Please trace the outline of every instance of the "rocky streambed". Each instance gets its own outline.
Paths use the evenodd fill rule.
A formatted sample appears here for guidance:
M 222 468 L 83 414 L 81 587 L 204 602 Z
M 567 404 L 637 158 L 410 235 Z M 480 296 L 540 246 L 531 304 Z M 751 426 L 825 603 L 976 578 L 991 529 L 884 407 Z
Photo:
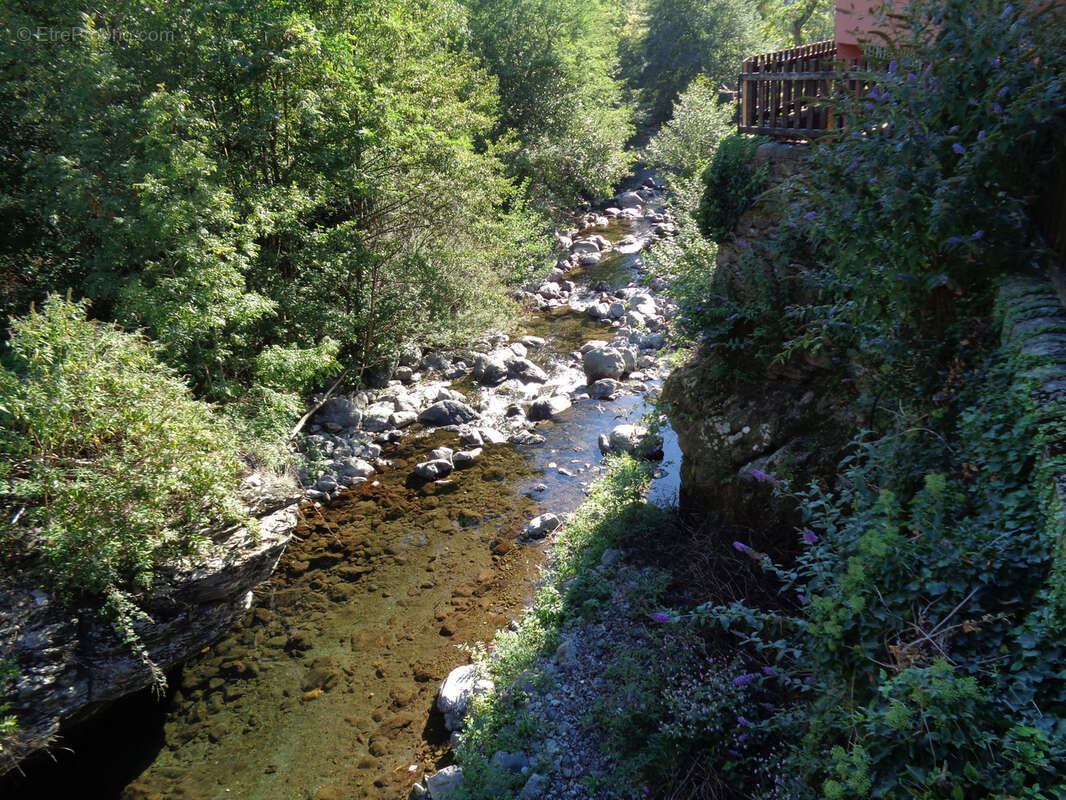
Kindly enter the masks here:
M 580 228 L 559 235 L 565 256 L 551 276 L 520 293 L 527 312 L 513 335 L 498 334 L 470 351 L 407 354 L 383 389 L 330 399 L 310 422 L 302 444 L 309 503 L 274 576 L 256 590 L 252 612 L 238 625 L 171 676 L 171 693 L 162 700 L 138 695 L 63 740 L 53 762 L 29 763 L 24 777 L 8 778 L 4 797 L 62 796 L 68 792 L 115 798 L 309 798 L 406 797 L 414 784 L 449 763 L 449 732 L 435 704 L 441 683 L 454 668 L 469 661 L 469 648 L 510 623 L 529 599 L 553 524 L 542 515 L 563 517 L 581 501 L 605 450 L 623 449 L 667 460 L 651 492 L 665 503 L 676 499 L 680 455 L 671 432 L 646 436 L 638 421 L 664 376 L 665 321 L 673 309 L 657 295 L 663 286 L 644 278 L 640 253 L 655 238 L 673 233 L 661 194 L 651 180 L 580 220 Z

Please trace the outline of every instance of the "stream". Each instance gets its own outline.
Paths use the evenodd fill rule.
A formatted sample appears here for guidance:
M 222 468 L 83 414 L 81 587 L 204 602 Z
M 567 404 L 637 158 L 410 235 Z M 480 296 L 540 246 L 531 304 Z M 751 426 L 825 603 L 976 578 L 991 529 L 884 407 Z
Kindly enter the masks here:
M 433 705 L 439 685 L 451 669 L 469 661 L 469 648 L 510 624 L 530 600 L 548 545 L 517 540 L 530 518 L 549 511 L 562 516 L 576 508 L 600 470 L 599 438 L 622 422 L 638 422 L 665 373 L 651 368 L 612 400 L 584 395 L 585 376 L 574 354 L 586 341 L 611 339 L 610 326 L 564 304 L 558 308 L 528 311 L 512 337 L 537 336 L 547 343 L 529 356 L 574 398 L 570 408 L 535 426 L 541 444 L 486 444 L 480 457 L 442 482 L 411 481 L 412 470 L 435 447 L 461 448 L 455 431 L 409 428 L 400 441 L 384 445 L 378 473 L 325 504 L 304 504 L 304 518 L 271 580 L 256 589 L 253 611 L 228 634 L 170 676 L 170 690 L 160 699 L 147 692 L 127 699 L 62 739 L 51 759 L 33 759 L 3 796 L 33 798 L 77 796 L 127 800 L 405 798 L 415 781 L 449 763 L 449 735 Z M 565 276 L 578 285 L 574 292 L 617 290 L 640 278 L 640 248 L 612 252 L 597 264 L 575 267 Z M 648 496 L 666 506 L 677 502 L 680 456 L 675 435 L 664 428 L 664 457 Z M 579 232 L 576 238 L 598 234 L 615 243 L 634 236 L 642 246 L 652 239 L 648 218 L 614 218 Z M 479 386 L 468 379 L 451 384 L 487 415 L 504 416 L 516 393 Z M 663 196 L 654 194 L 645 208 L 662 211 Z

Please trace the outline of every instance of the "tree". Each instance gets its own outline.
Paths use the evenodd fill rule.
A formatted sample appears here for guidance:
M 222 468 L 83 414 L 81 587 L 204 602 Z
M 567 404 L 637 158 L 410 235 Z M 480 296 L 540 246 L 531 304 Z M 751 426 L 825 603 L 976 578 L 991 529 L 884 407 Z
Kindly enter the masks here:
M 761 44 L 758 28 L 760 20 L 753 6 L 743 0 L 649 0 L 647 12 L 647 30 L 639 51 L 641 61 L 636 82 L 652 123 L 662 122 L 669 117 L 673 104 L 681 93 L 697 75 L 703 75 L 715 86 L 735 87 L 742 62 L 746 56 L 759 52 Z
M 759 0 L 757 7 L 763 20 L 762 31 L 771 47 L 797 46 L 834 37 L 835 0 Z
M 593 0 L 469 0 L 474 47 L 489 71 L 497 78 L 500 95 L 500 118 L 497 135 L 512 131 L 518 142 L 510 161 L 517 174 L 528 179 L 563 203 L 572 203 L 584 196 L 591 198 L 607 196 L 632 162 L 624 147 L 632 133 L 630 108 L 622 101 L 622 84 L 616 77 L 620 28 L 614 4 Z

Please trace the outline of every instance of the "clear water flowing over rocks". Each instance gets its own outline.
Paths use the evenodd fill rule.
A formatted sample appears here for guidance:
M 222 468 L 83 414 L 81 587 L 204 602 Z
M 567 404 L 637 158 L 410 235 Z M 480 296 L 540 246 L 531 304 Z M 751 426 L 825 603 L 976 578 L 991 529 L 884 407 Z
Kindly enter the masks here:
M 663 286 L 645 277 L 640 251 L 674 229 L 652 178 L 581 220 L 584 227 L 559 238 L 570 257 L 548 278 L 522 293 L 527 312 L 512 336 L 498 335 L 473 352 L 411 354 L 385 388 L 332 400 L 310 421 L 303 444 L 308 465 L 302 475 L 313 499 L 274 577 L 257 590 L 253 610 L 235 629 L 172 677 L 168 698 L 133 697 L 70 738 L 53 763 L 31 766 L 6 797 L 45 797 L 70 792 L 129 800 L 155 798 L 405 798 L 415 782 L 449 763 L 449 734 L 434 703 L 441 682 L 453 668 L 470 661 L 466 646 L 488 641 L 528 603 L 552 525 L 529 522 L 546 513 L 564 517 L 580 503 L 606 449 L 624 448 L 664 460 L 650 494 L 663 505 L 676 501 L 680 453 L 671 430 L 645 438 L 637 427 L 663 377 L 664 320 L 673 310 L 657 293 Z

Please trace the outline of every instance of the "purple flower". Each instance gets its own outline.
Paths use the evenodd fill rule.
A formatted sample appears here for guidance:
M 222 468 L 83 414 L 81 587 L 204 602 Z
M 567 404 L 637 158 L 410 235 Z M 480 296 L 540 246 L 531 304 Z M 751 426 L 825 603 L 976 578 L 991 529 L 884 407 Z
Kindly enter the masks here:
M 897 62 L 893 59 L 890 63 L 888 69 L 889 74 L 895 74 L 897 70 Z
M 956 236 L 952 236 L 945 241 L 949 244 L 961 244 L 961 238 Z
M 817 216 L 817 212 L 811 211 L 803 215 L 804 220 L 814 220 Z
M 668 623 L 671 621 L 671 617 L 669 613 L 663 612 L 655 612 L 650 614 L 650 618 L 654 621 L 661 624 Z
M 805 528 L 802 535 L 805 543 L 809 545 L 813 545 L 819 542 L 819 538 L 814 531 L 809 528 Z
M 984 236 L 984 231 L 982 230 L 977 230 L 972 236 L 973 239 L 978 240 L 982 239 Z
M 952 126 L 949 130 L 949 134 L 954 134 L 960 130 L 960 126 L 956 124 Z
M 1001 59 L 998 57 L 994 57 L 989 61 L 993 67 L 1000 67 L 1002 63 Z
M 953 151 L 958 155 L 962 155 L 966 152 L 964 146 L 959 143 L 955 143 L 952 147 Z
M 997 94 L 997 99 L 1004 99 L 1009 93 L 1009 89 L 1006 85 L 999 90 Z
M 986 137 L 986 131 L 983 129 L 978 132 L 977 139 L 979 141 L 983 141 Z
M 733 679 L 732 684 L 737 687 L 744 687 L 754 682 L 759 676 L 755 673 L 745 673 Z
M 726 752 L 734 758 L 739 759 L 742 757 L 740 753 L 734 749 L 730 749 Z
M 807 601 L 806 596 L 802 593 L 797 593 L 797 599 L 800 605 L 806 605 Z
M 749 720 L 742 716 L 738 716 L 737 721 L 739 725 L 744 726 L 750 726 L 751 724 Z
M 737 741 L 744 742 L 748 740 L 748 738 L 747 734 L 742 734 L 737 737 Z
M 996 101 L 993 105 L 993 109 L 994 113 L 999 114 L 1003 113 L 1003 109 L 1001 105 Z
M 743 543 L 738 541 L 733 541 L 733 548 L 739 552 L 745 553 L 751 551 L 751 548 L 747 545 Z
M 753 468 L 749 470 L 751 475 L 757 482 L 777 484 L 778 480 L 772 476 L 757 469 Z
M 776 670 L 771 666 L 763 666 L 762 669 L 763 674 L 767 676 L 772 676 L 776 674 Z
M 912 82 L 917 81 L 918 77 L 915 73 L 911 72 L 909 72 L 907 77 L 908 81 Z

